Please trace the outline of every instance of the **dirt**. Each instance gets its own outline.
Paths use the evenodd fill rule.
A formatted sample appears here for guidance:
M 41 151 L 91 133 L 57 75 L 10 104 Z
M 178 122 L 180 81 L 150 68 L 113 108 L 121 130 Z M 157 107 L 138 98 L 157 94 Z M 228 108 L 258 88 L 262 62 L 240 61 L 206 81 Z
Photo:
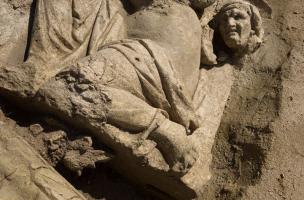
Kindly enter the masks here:
M 303 136 L 302 132 L 303 124 L 303 58 L 303 30 L 304 26 L 303 19 L 303 9 L 304 5 L 302 1 L 268 1 L 273 10 L 272 18 L 264 19 L 264 26 L 266 30 L 266 41 L 262 48 L 250 58 L 246 60 L 238 74 L 229 102 L 226 107 L 225 115 L 222 121 L 213 150 L 214 157 L 213 166 L 214 177 L 206 188 L 206 199 L 250 199 L 254 200 L 265 199 L 290 199 L 295 200 L 303 198 L 303 172 L 304 168 L 303 161 Z

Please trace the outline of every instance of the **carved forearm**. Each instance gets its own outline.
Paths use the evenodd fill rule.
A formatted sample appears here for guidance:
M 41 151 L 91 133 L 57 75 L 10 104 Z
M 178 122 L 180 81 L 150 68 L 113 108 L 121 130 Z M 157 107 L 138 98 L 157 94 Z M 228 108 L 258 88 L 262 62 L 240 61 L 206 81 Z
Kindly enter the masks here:
M 26 99 L 27 100 L 33 98 L 42 85 L 46 83 L 50 79 L 56 75 L 65 65 L 58 64 L 57 66 L 47 65 L 40 63 L 35 63 L 35 64 L 28 62 L 19 65 L 11 66 L 0 66 L 0 96 L 7 96 L 11 99 L 16 100 L 22 99 L 22 100 Z

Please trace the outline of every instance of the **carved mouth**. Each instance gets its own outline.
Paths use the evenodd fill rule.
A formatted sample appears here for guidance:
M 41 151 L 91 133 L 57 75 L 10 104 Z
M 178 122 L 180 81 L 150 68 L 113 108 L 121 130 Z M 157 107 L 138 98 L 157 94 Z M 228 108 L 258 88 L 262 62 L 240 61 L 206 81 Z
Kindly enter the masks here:
M 228 30 L 226 34 L 228 35 L 226 36 L 238 36 L 239 35 L 237 31 L 235 30 Z

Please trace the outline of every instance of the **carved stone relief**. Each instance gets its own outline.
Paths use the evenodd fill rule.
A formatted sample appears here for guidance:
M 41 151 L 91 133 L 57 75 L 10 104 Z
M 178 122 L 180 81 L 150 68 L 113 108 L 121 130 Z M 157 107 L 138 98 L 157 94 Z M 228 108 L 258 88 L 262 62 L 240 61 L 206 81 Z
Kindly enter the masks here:
M 108 162 L 111 167 L 127 178 L 143 187 L 150 187 L 153 192 L 176 199 L 193 199 L 203 196 L 205 186 L 211 178 L 212 147 L 233 85 L 238 64 L 249 55 L 258 51 L 264 40 L 264 30 L 259 9 L 252 3 L 242 0 L 213 1 L 201 0 L 148 0 L 144 1 L 96 0 L 51 1 L 47 0 L 36 0 L 35 5 L 34 20 L 28 46 L 28 55 L 23 63 L 2 61 L 0 69 L 0 95 L 20 105 L 24 104 L 23 110 L 34 110 L 38 113 L 51 115 L 63 124 L 85 132 L 89 135 L 73 141 L 63 132 L 56 132 L 39 138 L 47 143 L 46 151 L 52 151 L 54 157 L 43 157 L 53 166 L 61 162 L 69 170 L 81 175 L 83 168 L 94 167 L 97 162 Z M 104 145 L 106 149 L 94 149 L 93 143 Z M 56 171 L 52 171 L 44 176 L 59 176 Z M 43 159 L 33 153 L 33 158 L 39 162 Z M 85 198 L 70 188 L 80 200 Z M 42 185 L 46 195 L 49 191 L 48 186 Z M 5 160 L 0 162 L 0 166 L 8 164 Z M 55 195 L 48 199 L 61 199 Z

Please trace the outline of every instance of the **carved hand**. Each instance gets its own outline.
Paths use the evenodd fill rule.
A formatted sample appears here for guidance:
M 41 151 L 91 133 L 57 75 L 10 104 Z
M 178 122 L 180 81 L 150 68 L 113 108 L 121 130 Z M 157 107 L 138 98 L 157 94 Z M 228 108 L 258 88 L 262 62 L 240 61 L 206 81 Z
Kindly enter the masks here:
M 178 174 L 183 175 L 188 172 L 190 168 L 194 165 L 199 155 L 199 151 L 200 145 L 197 139 L 196 135 L 192 135 L 188 136 L 185 129 L 182 125 L 175 123 L 169 120 L 167 120 L 161 124 L 158 129 L 156 129 L 154 133 L 150 134 L 149 138 L 157 143 L 157 147 L 161 152 L 169 165 L 172 171 L 173 172 Z

